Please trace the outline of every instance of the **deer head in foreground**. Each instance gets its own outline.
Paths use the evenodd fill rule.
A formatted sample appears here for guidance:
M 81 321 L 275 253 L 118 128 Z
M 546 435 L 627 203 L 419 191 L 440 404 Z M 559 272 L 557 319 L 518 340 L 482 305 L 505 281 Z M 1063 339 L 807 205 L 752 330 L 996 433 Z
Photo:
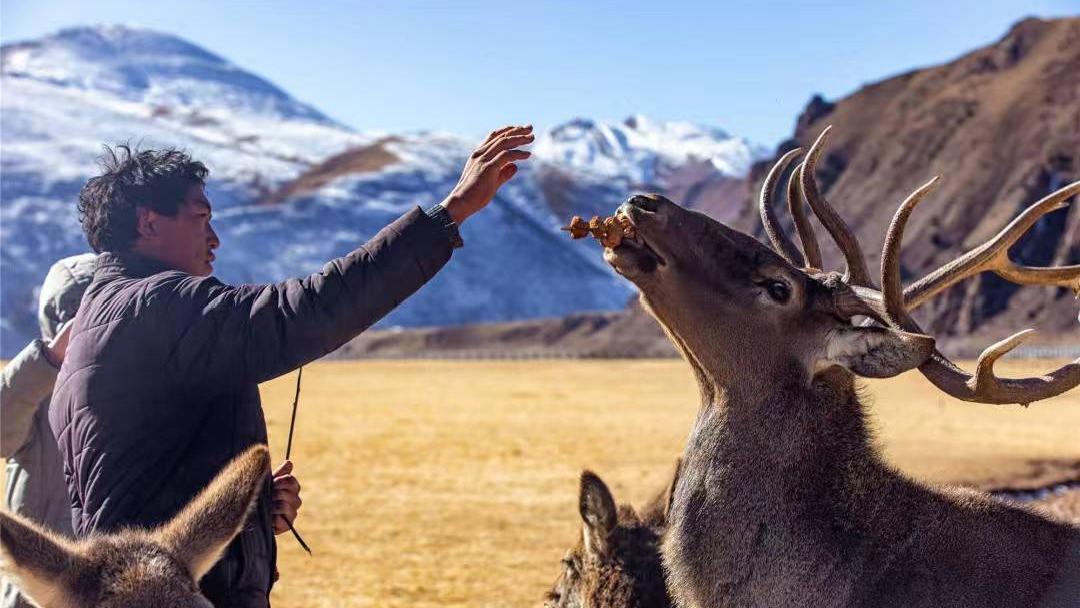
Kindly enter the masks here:
M 208 608 L 212 605 L 200 593 L 198 581 L 216 562 L 243 525 L 270 470 L 269 452 L 265 446 L 255 446 L 235 459 L 193 500 L 168 523 L 153 531 L 134 529 L 73 541 L 53 534 L 17 515 L 0 511 L 0 563 L 5 574 L 15 578 L 24 593 L 42 608 Z
M 579 497 L 579 509 L 583 524 L 581 538 L 562 560 L 563 571 L 547 597 L 547 608 L 667 608 L 671 605 L 662 570 L 660 546 L 671 495 L 679 470 L 677 462 L 674 478 L 668 486 L 639 513 L 626 503 L 617 507 L 612 494 L 605 483 L 589 470 L 581 474 Z
M 997 503 L 982 495 L 928 489 L 889 468 L 874 446 L 854 382 L 854 377 L 890 377 L 915 368 L 946 393 L 971 402 L 1025 404 L 1060 394 L 1080 384 L 1080 360 L 1038 378 L 1004 379 L 994 376 L 993 363 L 1028 334 L 1023 331 L 986 349 L 970 375 L 945 358 L 907 312 L 950 286 L 981 271 L 991 271 L 1015 283 L 1069 287 L 1080 294 L 1080 266 L 1045 268 L 1021 267 L 1009 260 L 1007 250 L 1040 218 L 1080 191 L 1078 181 L 1032 205 L 994 238 L 902 290 L 899 278 L 899 249 L 906 218 L 935 182 L 922 186 L 901 205 L 885 238 L 879 289 L 873 282 L 856 237 L 818 191 L 813 172 L 827 134 L 825 130 L 793 173 L 787 189 L 790 208 L 803 248 L 797 249 L 779 227 L 770 202 L 784 169 L 800 151 L 786 153 L 764 181 L 760 208 L 773 249 L 742 233 L 655 195 L 633 197 L 618 209 L 634 228 L 618 247 L 604 249 L 605 260 L 638 287 L 642 301 L 692 367 L 701 391 L 702 407 L 688 441 L 663 549 L 672 593 L 682 607 L 729 605 L 902 606 L 965 606 L 1070 605 L 1080 593 L 1080 529 Z M 819 249 L 802 205 L 807 202 L 843 252 L 847 267 L 845 274 L 823 272 Z

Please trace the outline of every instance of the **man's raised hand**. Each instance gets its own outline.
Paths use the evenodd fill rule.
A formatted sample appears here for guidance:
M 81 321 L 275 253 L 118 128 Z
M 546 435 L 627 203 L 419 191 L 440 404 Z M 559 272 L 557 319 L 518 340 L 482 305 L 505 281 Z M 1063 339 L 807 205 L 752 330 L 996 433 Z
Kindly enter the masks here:
M 531 153 L 517 148 L 532 143 L 534 139 L 531 124 L 522 126 L 508 126 L 491 132 L 487 138 L 469 157 L 458 183 L 450 194 L 442 203 L 455 223 L 459 225 L 466 219 L 489 203 L 499 188 L 511 178 L 517 171 L 516 161 L 527 159 Z

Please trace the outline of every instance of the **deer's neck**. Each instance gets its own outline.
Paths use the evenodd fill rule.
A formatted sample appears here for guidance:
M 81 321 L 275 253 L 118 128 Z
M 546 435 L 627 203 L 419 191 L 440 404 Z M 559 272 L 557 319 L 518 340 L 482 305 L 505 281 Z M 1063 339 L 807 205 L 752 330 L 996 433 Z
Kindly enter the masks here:
M 706 605 L 746 593 L 754 586 L 749 577 L 767 577 L 771 573 L 802 573 L 783 577 L 786 584 L 799 584 L 808 563 L 829 563 L 848 550 L 841 545 L 854 529 L 871 530 L 881 506 L 873 501 L 892 474 L 875 458 L 851 378 L 842 376 L 810 387 L 796 383 L 737 388 L 716 386 L 701 393 L 716 395 L 704 402 L 686 446 L 682 471 L 674 498 L 665 558 L 681 589 L 727 589 L 725 598 L 686 598 L 688 605 Z M 784 592 L 773 580 L 768 582 L 776 592 Z

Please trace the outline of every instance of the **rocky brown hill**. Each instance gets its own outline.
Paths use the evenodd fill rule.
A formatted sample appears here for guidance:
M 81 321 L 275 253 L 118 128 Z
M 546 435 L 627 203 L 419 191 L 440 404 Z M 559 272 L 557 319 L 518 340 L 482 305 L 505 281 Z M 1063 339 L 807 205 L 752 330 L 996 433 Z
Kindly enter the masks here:
M 932 176 L 942 175 L 941 183 L 911 218 L 905 237 L 903 269 L 911 281 L 992 236 L 1025 207 L 1059 187 L 1080 179 L 1080 18 L 1053 20 L 1027 19 L 1017 24 L 998 42 L 940 66 L 913 71 L 868 86 L 833 104 L 815 97 L 799 118 L 793 138 L 779 147 L 778 154 L 797 146 L 808 146 L 827 124 L 836 126 L 817 176 L 828 198 L 851 223 L 876 267 L 885 229 L 901 199 Z M 1040 329 L 1039 343 L 1080 344 L 1077 303 L 1068 289 L 1019 288 L 989 274 L 950 289 L 918 317 L 953 350 L 969 351 L 1027 326 Z M 1015 261 L 1030 265 L 1080 264 L 1080 212 L 1075 201 L 1069 209 L 1048 214 L 1012 251 Z M 755 166 L 755 182 L 759 182 L 771 161 Z M 756 224 L 756 213 L 748 209 L 741 221 Z M 834 268 L 842 268 L 833 249 Z
M 943 176 L 938 188 L 914 213 L 905 236 L 903 267 L 908 283 L 990 237 L 1028 205 L 1061 186 L 1080 179 L 1080 17 L 1052 20 L 1028 19 L 1017 23 L 1001 40 L 942 65 L 911 71 L 867 86 L 833 103 L 815 96 L 798 118 L 793 137 L 778 147 L 777 156 L 795 146 L 807 147 L 827 125 L 834 125 L 831 142 L 819 165 L 818 179 L 825 195 L 851 224 L 876 268 L 885 230 L 899 202 L 935 174 Z M 982 275 L 957 286 L 920 310 L 917 318 L 938 337 L 944 351 L 971 356 L 990 343 L 1028 326 L 1041 330 L 1032 343 L 1080 346 L 1077 301 L 1068 289 L 1017 287 L 991 275 Z M 624 354 L 671 352 L 657 328 L 634 306 L 624 313 L 599 316 L 581 342 L 581 327 L 563 320 L 532 322 L 522 326 L 452 330 L 460 343 L 463 333 L 476 332 L 473 344 L 485 343 L 490 351 L 503 341 L 510 350 L 520 349 L 522 332 L 546 337 L 530 346 L 558 344 L 558 336 L 586 352 L 624 349 Z M 1012 251 L 1016 262 L 1031 265 L 1080 264 L 1080 203 L 1074 201 L 1070 208 L 1047 215 Z M 696 203 L 723 221 L 761 234 L 753 198 L 772 159 L 756 165 L 751 175 L 752 192 L 743 191 L 741 205 L 731 206 L 730 184 L 711 184 L 706 189 L 672 188 L 670 194 L 678 201 Z M 827 267 L 842 269 L 838 254 L 819 226 Z M 691 199 L 711 190 L 726 204 L 712 206 Z

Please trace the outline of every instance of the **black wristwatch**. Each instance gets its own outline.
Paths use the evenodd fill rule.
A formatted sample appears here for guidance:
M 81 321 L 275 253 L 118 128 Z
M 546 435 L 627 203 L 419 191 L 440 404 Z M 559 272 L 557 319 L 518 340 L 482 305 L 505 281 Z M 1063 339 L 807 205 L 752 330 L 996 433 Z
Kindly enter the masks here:
M 441 204 L 437 204 L 426 211 L 426 214 L 442 227 L 451 244 L 452 248 L 461 248 L 464 244 L 457 225 L 451 217 L 447 209 Z

